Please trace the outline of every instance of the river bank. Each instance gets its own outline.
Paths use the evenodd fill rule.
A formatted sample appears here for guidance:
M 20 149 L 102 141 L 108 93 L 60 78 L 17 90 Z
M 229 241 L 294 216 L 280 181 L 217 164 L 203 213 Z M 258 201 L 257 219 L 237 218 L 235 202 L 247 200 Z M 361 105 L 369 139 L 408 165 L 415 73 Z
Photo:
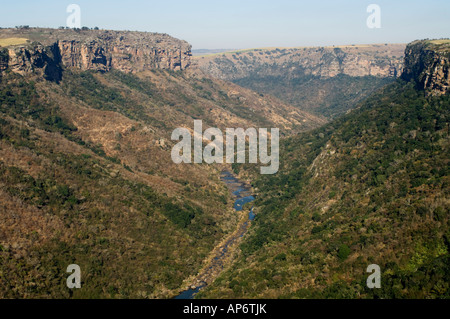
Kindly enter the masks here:
M 255 218 L 252 207 L 249 212 L 239 223 L 233 233 L 226 238 L 213 250 L 206 266 L 202 269 L 189 286 L 190 288 L 180 293 L 175 299 L 193 299 L 195 295 L 203 288 L 214 281 L 223 270 L 224 270 L 225 266 L 233 260 L 233 256 L 240 240 L 248 230 L 251 222 Z M 233 208 L 237 211 L 242 211 L 245 204 L 252 202 L 255 198 L 252 193 L 251 187 L 240 180 L 228 171 L 223 171 L 220 177 L 226 184 L 234 198 Z

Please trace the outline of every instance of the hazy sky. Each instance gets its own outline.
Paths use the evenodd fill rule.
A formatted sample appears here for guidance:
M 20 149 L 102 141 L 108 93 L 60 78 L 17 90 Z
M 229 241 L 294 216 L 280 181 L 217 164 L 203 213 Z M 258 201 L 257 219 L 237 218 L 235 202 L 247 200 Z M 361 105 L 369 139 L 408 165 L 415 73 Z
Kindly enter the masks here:
M 2 0 L 0 7 L 0 27 L 13 27 L 17 25 L 25 25 L 47 27 L 65 26 L 68 15 L 65 10 L 70 3 L 78 4 L 81 8 L 81 25 L 91 27 L 97 26 L 104 29 L 148 31 L 166 33 L 190 42 L 195 49 L 244 48 L 283 46 L 281 47 L 344 44 L 381 43 L 405 43 L 416 39 L 450 37 L 450 0 L 429 0 L 425 1 L 409 0 L 372 0 L 368 1 L 354 0 L 330 0 L 318 1 L 284 0 L 271 1 L 263 0 L 230 0 L 226 1 L 208 0 L 172 0 L 146 1 L 128 0 L 124 1 L 108 0 L 81 0 L 77 1 L 45 0 L 8 1 Z M 371 3 L 381 6 L 381 29 L 371 29 L 367 27 L 366 20 L 370 14 L 365 11 Z

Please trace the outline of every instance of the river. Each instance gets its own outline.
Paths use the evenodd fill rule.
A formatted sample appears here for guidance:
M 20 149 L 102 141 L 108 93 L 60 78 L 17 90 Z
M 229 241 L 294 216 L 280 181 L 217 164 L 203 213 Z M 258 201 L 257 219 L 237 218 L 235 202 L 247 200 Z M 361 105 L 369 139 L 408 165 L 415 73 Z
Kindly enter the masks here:
M 193 299 L 195 295 L 203 288 L 212 282 L 220 273 L 224 268 L 224 263 L 230 256 L 230 247 L 241 237 L 247 232 L 250 225 L 249 221 L 253 220 L 255 217 L 252 206 L 249 212 L 247 221 L 238 225 L 237 229 L 225 240 L 225 242 L 213 251 L 214 256 L 208 266 L 204 268 L 196 278 L 195 283 L 190 289 L 184 291 L 173 299 Z M 220 177 L 232 193 L 235 200 L 233 206 L 236 211 L 242 211 L 245 204 L 251 202 L 255 199 L 251 192 L 251 188 L 241 181 L 228 171 L 223 171 Z

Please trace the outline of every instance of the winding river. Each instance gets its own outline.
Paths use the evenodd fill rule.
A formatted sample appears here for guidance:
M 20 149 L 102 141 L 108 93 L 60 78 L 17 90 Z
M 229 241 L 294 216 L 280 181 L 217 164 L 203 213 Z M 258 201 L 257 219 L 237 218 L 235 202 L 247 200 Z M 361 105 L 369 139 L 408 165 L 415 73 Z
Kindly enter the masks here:
M 204 287 L 214 281 L 223 269 L 226 261 L 231 256 L 230 247 L 241 237 L 247 232 L 250 225 L 249 221 L 253 220 L 256 216 L 253 212 L 253 207 L 249 212 L 247 221 L 239 224 L 237 229 L 217 248 L 213 252 L 214 256 L 207 267 L 203 268 L 195 280 L 195 284 L 189 289 L 182 292 L 173 299 L 193 299 L 195 295 Z M 242 211 L 244 204 L 251 202 L 255 199 L 251 192 L 251 188 L 228 171 L 223 171 L 220 178 L 228 187 L 232 193 L 235 199 L 234 204 L 234 209 L 237 211 Z

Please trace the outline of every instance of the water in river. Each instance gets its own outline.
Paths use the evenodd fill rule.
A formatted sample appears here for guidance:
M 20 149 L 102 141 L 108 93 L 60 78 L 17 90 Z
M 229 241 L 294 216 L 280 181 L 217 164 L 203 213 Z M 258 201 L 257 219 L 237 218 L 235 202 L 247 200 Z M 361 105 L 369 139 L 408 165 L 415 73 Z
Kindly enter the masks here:
M 240 237 L 244 236 L 248 229 L 249 225 L 248 221 L 240 225 L 239 229 L 221 246 L 208 268 L 201 274 L 198 277 L 201 284 L 193 289 L 189 289 L 183 292 L 174 299 L 192 299 L 198 293 L 200 289 L 207 285 L 206 281 L 222 270 L 225 257 L 226 257 L 229 252 L 229 247 Z M 244 205 L 254 200 L 254 197 L 251 193 L 251 188 L 242 182 L 229 172 L 224 170 L 221 175 L 221 180 L 225 182 L 235 198 L 234 207 L 235 211 L 242 211 Z M 252 207 L 248 216 L 250 221 L 254 219 L 255 215 Z

